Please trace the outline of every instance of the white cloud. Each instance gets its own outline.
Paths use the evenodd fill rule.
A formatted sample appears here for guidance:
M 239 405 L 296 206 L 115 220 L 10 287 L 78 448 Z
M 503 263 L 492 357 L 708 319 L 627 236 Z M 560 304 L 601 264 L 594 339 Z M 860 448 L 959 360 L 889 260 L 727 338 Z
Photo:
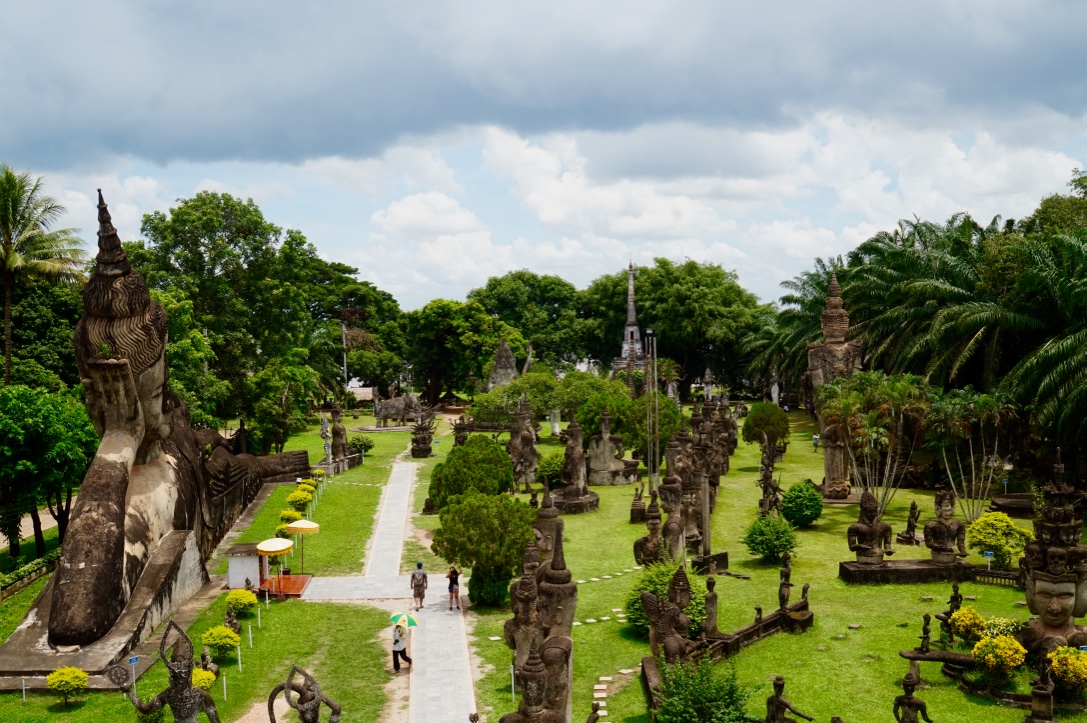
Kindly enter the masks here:
M 432 191 L 408 196 L 390 204 L 385 208 L 373 213 L 369 220 L 378 228 L 391 235 L 416 239 L 439 235 L 461 234 L 468 232 L 485 232 L 484 226 L 474 213 L 461 207 L 456 200 L 442 193 Z

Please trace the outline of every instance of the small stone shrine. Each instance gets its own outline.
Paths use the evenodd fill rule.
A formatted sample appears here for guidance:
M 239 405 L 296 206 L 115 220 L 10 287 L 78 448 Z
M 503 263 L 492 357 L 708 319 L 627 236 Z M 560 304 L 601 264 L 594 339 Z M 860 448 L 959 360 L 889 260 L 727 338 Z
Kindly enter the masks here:
M 634 495 L 631 503 L 629 521 L 633 525 L 645 522 L 646 506 L 643 498 L 644 490 L 644 483 L 637 483 L 635 487 Z
M 959 558 L 953 547 L 949 555 L 943 548 L 935 552 L 931 560 L 899 560 L 889 561 L 885 558 L 894 554 L 891 544 L 893 533 L 891 527 L 880 519 L 878 500 L 867 488 L 861 495 L 858 520 L 847 528 L 848 549 L 856 555 L 855 561 L 841 562 L 839 566 L 839 576 L 848 583 L 904 584 L 918 582 L 951 581 L 964 581 L 973 579 L 973 567 Z M 931 542 L 928 538 L 933 525 L 938 525 L 943 535 L 956 528 L 957 520 L 942 522 L 937 519 L 926 526 L 926 542 Z M 938 510 L 946 511 L 946 498 L 938 504 Z
M 282 692 L 289 707 L 296 711 L 300 723 L 319 723 L 322 704 L 328 707 L 331 713 L 328 723 L 339 723 L 342 712 L 341 706 L 323 694 L 317 681 L 306 671 L 293 664 L 285 682 L 275 686 L 269 695 L 267 705 L 270 723 L 278 723 L 273 709 L 277 698 Z M 296 676 L 301 677 L 301 681 L 295 681 Z M 292 699 L 292 693 L 298 696 Z
M 588 460 L 589 467 L 588 484 L 595 486 L 624 485 L 627 481 L 624 475 L 625 466 L 623 460 L 625 450 L 621 437 L 611 434 L 611 415 L 606 409 L 600 418 L 600 433 L 593 436 L 588 443 Z
M 849 329 L 849 319 L 841 298 L 841 289 L 834 271 L 828 286 L 826 305 L 821 320 L 824 342 L 808 345 L 808 370 L 804 376 L 804 394 L 814 403 L 816 389 L 839 378 L 848 378 L 861 369 L 863 343 L 858 340 L 846 341 Z M 836 427 L 830 428 L 821 413 L 817 418 L 820 434 L 820 446 L 823 447 L 825 476 L 822 488 L 824 497 L 831 499 L 844 499 L 849 496 L 850 488 L 849 464 L 844 440 L 840 436 Z
M 518 378 L 519 374 L 517 368 L 516 358 L 504 337 L 496 350 L 493 361 L 493 368 L 485 387 L 485 391 L 489 392 L 498 387 L 507 385 Z
M 575 419 L 559 437 L 565 445 L 564 462 L 560 476 L 563 486 L 561 493 L 554 499 L 554 506 L 564 514 L 577 514 L 599 509 L 599 495 L 589 490 L 587 486 L 588 471 L 586 454 L 583 448 L 583 431 Z

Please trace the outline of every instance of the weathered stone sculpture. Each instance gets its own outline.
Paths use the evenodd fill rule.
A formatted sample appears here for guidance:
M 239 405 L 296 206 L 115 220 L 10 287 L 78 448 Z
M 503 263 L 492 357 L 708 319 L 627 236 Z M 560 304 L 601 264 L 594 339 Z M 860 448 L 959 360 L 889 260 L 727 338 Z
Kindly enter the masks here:
M 940 490 L 935 497 L 935 508 L 936 518 L 924 526 L 924 539 L 926 546 L 930 549 L 933 562 L 944 564 L 954 562 L 959 558 L 968 557 L 965 546 L 966 526 L 961 520 L 954 519 L 956 496 L 952 490 Z
M 531 485 L 535 482 L 539 461 L 539 455 L 535 446 L 534 417 L 531 407 L 523 397 L 520 402 L 518 414 L 514 425 L 510 432 L 510 439 L 509 450 L 514 469 L 515 489 L 523 486 L 525 492 L 531 492 Z
M 919 718 L 928 723 L 932 723 L 932 719 L 928 716 L 926 704 L 920 699 L 914 696 L 914 692 L 920 681 L 912 670 L 901 680 L 904 694 L 896 697 L 894 701 L 893 712 L 896 721 L 900 723 L 919 723 Z
M 507 646 L 515 651 L 514 666 L 515 674 L 519 674 L 522 667 L 528 659 L 529 651 L 542 643 L 544 635 L 538 612 L 538 592 L 536 572 L 539 567 L 539 554 L 534 542 L 529 542 L 523 557 L 523 576 L 511 585 L 510 596 L 514 617 L 504 623 L 504 638 Z
M 241 630 L 241 626 L 238 620 L 237 620 L 233 605 L 228 603 L 225 614 L 223 625 L 237 634 L 240 634 Z
M 1031 703 L 1030 714 L 1024 718 L 1024 723 L 1052 723 L 1056 720 L 1054 714 L 1054 698 L 1055 684 L 1051 677 L 1052 660 L 1047 656 L 1043 656 L 1039 663 L 1039 675 L 1031 681 Z
M 122 689 L 139 712 L 146 715 L 154 713 L 165 706 L 169 707 L 176 723 L 197 723 L 198 712 L 203 711 L 211 723 L 220 723 L 213 699 L 206 691 L 193 685 L 191 679 L 194 666 L 194 648 L 191 640 L 177 624 L 171 620 L 163 634 L 159 656 L 169 672 L 169 687 L 147 703 L 142 702 L 131 686 L 129 671 L 123 666 L 115 665 L 108 670 L 108 679 Z M 177 632 L 170 659 L 166 658 L 166 645 L 171 629 Z
M 213 662 L 208 646 L 204 646 L 201 655 L 199 667 L 204 670 L 213 674 L 217 679 L 219 675 L 220 667 Z
M 681 566 L 677 570 L 670 583 L 667 597 L 659 596 L 650 591 L 642 591 L 641 596 L 642 609 L 650 623 L 650 644 L 653 655 L 658 658 L 663 654 L 666 663 L 671 664 L 682 660 L 697 647 L 696 643 L 688 639 L 690 622 L 684 612 L 691 601 L 691 587 L 685 569 Z
M 651 493 L 651 501 L 646 513 L 646 525 L 649 531 L 648 535 L 638 539 L 634 543 L 634 555 L 636 563 L 643 566 L 659 562 L 665 558 L 665 551 L 660 531 L 661 527 L 661 517 L 657 501 L 657 493 Z
M 772 449 L 764 433 L 763 440 L 759 479 L 757 483 L 760 487 L 762 494 L 758 507 L 760 516 L 764 517 L 775 511 L 781 515 L 781 492 L 780 485 L 774 478 L 774 458 Z
M 469 432 L 469 425 L 462 414 L 453 425 L 454 439 L 454 446 L 464 446 L 468 440 Z
M 328 723 L 339 723 L 342 711 L 340 705 L 323 694 L 317 681 L 308 673 L 293 664 L 286 681 L 277 685 L 271 692 L 268 699 L 268 711 L 270 723 L 277 723 L 274 708 L 275 699 L 282 692 L 289 706 L 296 711 L 301 723 L 319 723 L 322 703 L 332 711 Z M 296 675 L 302 676 L 302 681 L 297 683 L 294 679 Z M 298 695 L 297 699 L 292 698 L 292 692 Z
M 931 615 L 926 612 L 923 616 L 922 634 L 919 638 L 921 642 L 920 646 L 914 650 L 918 652 L 926 653 L 929 652 L 931 643 Z
M 332 454 L 331 431 L 330 425 L 327 418 L 321 417 L 321 430 L 319 434 L 323 441 L 324 455 L 321 464 L 329 464 L 333 459 Z
M 811 722 L 815 719 L 800 712 L 783 696 L 785 681 L 781 676 L 775 676 L 773 683 L 773 694 L 767 698 L 767 715 L 763 723 L 793 723 L 793 719 L 789 718 L 786 714 L 791 713 Z
M 500 723 L 566 723 L 567 719 L 565 712 L 550 710 L 545 707 L 547 695 L 548 679 L 547 671 L 537 647 L 533 645 L 520 674 L 520 685 L 522 697 L 518 711 L 501 716 Z
M 619 485 L 624 483 L 624 466 L 623 459 L 625 452 L 621 437 L 610 433 L 611 417 L 609 411 L 605 410 L 600 421 L 600 433 L 589 439 L 588 450 L 589 466 L 588 485 Z
M 436 430 L 436 424 L 433 411 L 426 407 L 420 414 L 418 420 L 412 429 L 411 458 L 425 458 L 433 456 L 433 437 Z
M 331 460 L 345 460 L 348 454 L 347 439 L 347 431 L 342 422 L 343 416 L 343 411 L 339 406 L 335 406 L 331 411 L 332 422 L 331 429 Z
M 703 639 L 718 636 L 718 594 L 715 589 L 716 585 L 716 577 L 712 574 L 706 577 L 706 583 L 707 591 L 705 599 L 705 617 L 702 624 L 702 635 Z
M 848 378 L 861 369 L 862 353 L 862 343 L 858 340 L 846 341 L 849 329 L 849 317 L 843 306 L 840 286 L 836 277 L 836 273 L 832 273 L 825 307 L 821 321 L 824 338 L 824 343 L 809 345 L 808 355 L 809 367 L 804 379 L 805 395 L 814 401 L 814 393 L 816 389 L 839 378 Z M 848 462 L 845 441 L 838 432 L 836 425 L 829 425 L 821 413 L 818 417 L 821 445 L 824 449 L 824 461 L 825 477 L 823 488 L 824 496 L 831 499 L 845 499 L 850 493 Z
M 6 644 L 32 650 L 30 640 L 44 625 L 52 646 L 88 646 L 106 636 L 128 605 L 134 606 L 123 635 L 113 636 L 102 667 L 138 642 L 208 580 L 203 563 L 267 478 L 308 473 L 308 458 L 305 452 L 259 458 L 231 453 L 231 443 L 213 430 L 192 431 L 186 406 L 167 388 L 167 319 L 162 307 L 152 301 L 144 278 L 132 269 L 99 193 L 99 249 L 93 274 L 84 289 L 84 314 L 75 331 L 76 358 L 91 419 L 102 440 L 74 505 L 57 573 L 31 611 L 28 624 Z M 0 667 L 8 671 L 46 652 L 39 647 L 11 663 L 1 654 Z M 202 453 L 210 446 L 214 450 L 209 458 Z
M 783 563 L 779 573 L 779 589 L 778 593 L 779 603 L 779 610 L 785 613 L 788 608 L 791 588 L 795 585 L 791 583 L 791 576 L 790 557 L 788 552 L 783 554 Z
M 896 537 L 896 541 L 901 544 L 910 545 L 920 545 L 924 540 L 923 536 L 919 536 L 916 531 L 916 527 L 919 519 L 919 509 L 916 501 L 912 501 L 908 515 L 907 524 L 905 531 L 900 533 Z
M 493 361 L 493 368 L 486 384 L 485 391 L 489 392 L 498 387 L 507 385 L 519 377 L 515 356 L 504 337 L 496 350 Z
M 631 503 L 629 520 L 631 524 L 637 524 L 645 521 L 646 509 L 646 505 L 643 498 L 644 490 L 644 484 L 640 483 L 635 486 L 634 496 Z
M 375 424 L 380 427 L 386 427 L 390 419 L 395 421 L 395 426 L 405 426 L 409 418 L 417 422 L 422 411 L 422 406 L 417 396 L 409 394 L 396 396 L 386 400 L 375 401 Z
M 683 492 L 678 478 L 669 476 L 664 479 L 659 489 L 661 506 L 667 517 L 662 527 L 662 535 L 664 554 L 671 559 L 680 559 L 685 553 L 685 527 L 682 517 L 682 502 Z
M 737 403 L 736 410 L 736 416 L 741 419 L 745 418 L 750 412 L 749 407 L 743 402 L 741 401 Z
M 951 616 L 960 609 L 964 598 L 960 592 L 959 584 L 956 581 L 952 586 L 952 593 L 948 602 L 948 609 L 941 613 L 937 613 L 936 618 L 941 624 L 941 630 L 949 643 L 954 641 L 954 635 L 950 623 Z
M 850 551 L 856 552 L 856 562 L 868 564 L 878 564 L 883 562 L 884 555 L 892 555 L 894 552 L 891 546 L 892 531 L 890 526 L 879 519 L 879 505 L 873 494 L 866 489 L 861 496 L 859 508 L 859 520 L 848 527 L 847 534 Z

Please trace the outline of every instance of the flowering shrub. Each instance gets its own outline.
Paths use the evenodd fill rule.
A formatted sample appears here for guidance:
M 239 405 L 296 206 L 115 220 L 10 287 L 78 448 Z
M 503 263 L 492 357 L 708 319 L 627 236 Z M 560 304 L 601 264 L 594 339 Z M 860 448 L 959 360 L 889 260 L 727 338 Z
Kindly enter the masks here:
M 312 494 L 299 490 L 288 495 L 286 501 L 291 507 L 300 512 L 304 511 L 313 499 Z
M 994 570 L 1009 570 L 1022 554 L 1026 544 L 1033 539 L 1033 533 L 1017 525 L 1003 512 L 984 513 L 967 528 L 967 543 L 969 548 L 978 551 L 989 551 L 994 553 L 991 563 Z
M 194 668 L 192 672 L 191 683 L 195 687 L 205 690 L 209 690 L 215 682 L 216 678 L 215 674 L 209 671 L 204 670 L 200 668 Z
M 240 646 L 241 640 L 240 636 L 232 630 L 223 625 L 218 625 L 207 630 L 201 637 L 201 644 L 209 647 L 216 658 L 220 657 Z
M 297 485 L 296 489 L 311 495 L 315 492 L 316 488 L 313 486 L 304 482 Z
M 973 607 L 966 607 L 957 611 L 951 616 L 949 623 L 953 633 L 963 639 L 969 641 L 976 641 L 984 636 L 985 620 Z
M 1051 673 L 1058 690 L 1062 693 L 1062 697 L 1071 698 L 1082 698 L 1087 690 L 1087 653 L 1071 647 L 1059 647 L 1049 655 L 1052 665 Z
M 992 682 L 1001 682 L 1008 680 L 1013 670 L 1024 663 L 1026 656 L 1026 650 L 1013 638 L 1009 636 L 1000 636 L 995 638 L 982 638 L 973 648 L 972 655 L 976 663 L 987 672 Z
M 289 524 L 299 520 L 302 518 L 301 512 L 293 509 L 282 509 L 279 515 L 280 522 L 284 524 Z
M 1025 623 L 1005 618 L 993 617 L 987 620 L 984 625 L 983 631 L 980 637 L 993 638 L 1004 636 L 1010 636 L 1014 637 L 1023 627 Z
M 258 600 L 255 594 L 248 590 L 242 589 L 234 590 L 227 594 L 226 599 L 227 604 L 233 606 L 233 608 L 238 615 L 246 615 L 258 605 Z

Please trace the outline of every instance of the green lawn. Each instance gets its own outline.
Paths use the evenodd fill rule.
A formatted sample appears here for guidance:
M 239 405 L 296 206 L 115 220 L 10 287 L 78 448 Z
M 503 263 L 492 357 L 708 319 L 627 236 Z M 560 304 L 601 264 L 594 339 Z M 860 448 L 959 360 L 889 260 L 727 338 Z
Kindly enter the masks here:
M 21 540 L 19 557 L 15 561 L 11 558 L 8 546 L 4 544 L 0 553 L 0 573 L 9 573 L 17 567 L 30 562 L 38 558 L 34 538 L 30 536 Z M 58 530 L 56 526 L 42 531 L 45 544 L 45 552 L 47 553 L 59 547 Z M 44 510 L 40 513 L 43 523 L 47 520 L 52 520 L 48 510 Z
M 780 674 L 787 678 L 787 696 L 800 710 L 822 722 L 837 714 L 850 723 L 890 721 L 892 704 L 908 666 L 897 651 L 917 646 L 922 614 L 943 611 L 951 586 L 944 583 L 907 586 L 847 586 L 837 578 L 837 562 L 853 558 L 846 545 L 845 528 L 857 519 L 856 506 L 840 508 L 826 507 L 820 521 L 799 533 L 800 543 L 793 560 L 792 580 L 799 585 L 811 583 L 810 598 L 816 621 L 813 630 L 801 636 L 779 634 L 745 649 L 735 660 L 741 681 L 763 689 L 752 700 L 749 713 L 763 717 L 769 677 Z M 575 627 L 574 720 L 583 720 L 591 710 L 592 688 L 600 676 L 618 677 L 619 669 L 636 667 L 649 645 L 631 635 L 629 627 L 616 622 L 611 608 L 620 608 L 638 573 L 613 576 L 633 566 L 632 544 L 646 529 L 627 523 L 632 488 L 594 488 L 601 496 L 601 509 L 594 514 L 566 517 L 565 559 L 576 580 L 602 579 L 580 585 L 576 619 L 612 617 L 609 621 Z M 753 559 L 738 540 L 757 513 L 758 447 L 741 442 L 722 485 L 713 526 L 714 551 L 729 550 L 732 570 L 751 575 L 750 581 L 718 577 L 719 627 L 726 631 L 752 622 L 756 604 L 770 611 L 776 604 L 778 568 Z M 476 684 L 480 708 L 502 714 L 514 709 L 509 696 L 509 651 L 502 641 L 492 641 L 510 615 L 509 611 L 482 611 L 471 642 L 477 652 L 494 669 Z M 931 716 L 938 721 L 1022 721 L 1023 711 L 999 707 L 962 693 L 931 664 L 921 666 L 925 686 L 917 693 L 928 703 Z M 792 442 L 783 462 L 775 466 L 785 488 L 804 478 L 822 479 L 822 455 L 811 450 L 812 423 L 804 412 L 792 412 Z M 973 603 L 983 615 L 1027 619 L 1027 609 L 1015 605 L 1024 592 L 996 586 L 965 584 L 962 593 L 979 597 Z M 608 700 L 608 720 L 630 723 L 649 721 L 637 678 Z M 922 511 L 922 524 L 931 517 L 933 492 L 905 490 L 898 492 L 886 517 L 897 533 L 903 528 L 910 502 L 916 499 Z M 927 558 L 926 548 L 898 548 L 897 558 Z M 933 595 L 933 602 L 921 602 L 921 595 Z M 851 623 L 860 623 L 860 630 L 848 630 Z M 1061 720 L 1087 720 L 1085 715 Z M 975 553 L 970 562 L 983 562 Z
M 222 721 L 233 721 L 245 713 L 255 702 L 264 701 L 272 688 L 285 679 L 292 663 L 312 670 L 324 693 L 344 706 L 343 721 L 370 722 L 379 720 L 386 699 L 382 687 L 390 678 L 385 669 L 386 657 L 377 635 L 387 630 L 388 613 L 368 606 L 292 601 L 272 602 L 270 609 L 262 609 L 262 627 L 257 629 L 255 616 L 243 619 L 242 672 L 238 668 L 234 653 L 219 661 L 227 680 L 227 699 L 224 703 L 221 681 L 211 691 Z M 69 723 L 93 723 L 136 720 L 134 708 L 117 693 L 87 693 L 66 708 L 54 694 L 32 692 L 24 705 L 18 693 L 0 694 L 0 721 L 26 723 L 53 720 Z M 224 594 L 187 630 L 199 649 L 199 637 L 206 629 L 221 623 L 226 608 Z M 166 672 L 158 661 L 137 683 L 137 691 L 144 701 L 166 688 Z M 248 648 L 247 625 L 252 623 L 254 648 Z

